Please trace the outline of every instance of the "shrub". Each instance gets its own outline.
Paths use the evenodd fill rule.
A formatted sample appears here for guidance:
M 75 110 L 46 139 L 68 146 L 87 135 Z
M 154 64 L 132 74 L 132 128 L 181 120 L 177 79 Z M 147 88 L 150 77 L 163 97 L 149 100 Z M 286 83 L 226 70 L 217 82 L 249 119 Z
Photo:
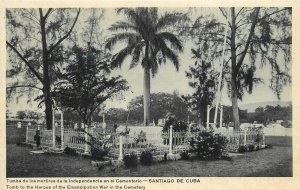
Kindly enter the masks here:
M 108 150 L 108 149 L 99 148 L 93 147 L 91 147 L 91 158 L 95 160 L 103 161 L 105 160 L 104 157 L 107 156 L 109 151 Z
M 175 132 L 180 131 L 187 131 L 188 127 L 188 126 L 185 122 L 176 120 L 174 117 L 169 117 L 166 121 L 166 122 L 163 128 L 163 132 L 165 132 L 169 131 L 170 126 L 172 125 L 173 127 L 173 129 Z
M 254 143 L 258 143 L 261 142 L 262 138 L 263 138 L 261 134 L 257 134 L 257 135 L 254 141 L 256 142 Z
M 250 152 L 251 152 L 255 150 L 255 146 L 251 144 L 248 146 L 249 153 Z
M 190 157 L 187 152 L 185 152 L 185 151 L 180 154 L 182 160 L 189 160 L 190 158 Z
M 138 163 L 138 160 L 136 155 L 132 153 L 129 155 L 125 155 L 123 159 L 124 163 L 126 167 L 136 167 Z
M 64 150 L 65 153 L 69 155 L 77 155 L 77 153 L 75 149 L 68 147 L 67 146 Z
M 272 145 L 271 144 L 267 144 L 266 143 L 265 148 L 272 148 Z
M 143 151 L 140 156 L 140 163 L 143 165 L 150 165 L 154 162 L 153 161 L 152 153 L 148 150 L 144 151 Z
M 238 152 L 241 153 L 247 152 L 247 147 L 243 145 L 241 145 L 240 147 L 239 145 Z
M 164 153 L 164 160 L 166 163 L 167 159 L 167 153 Z
M 226 153 L 222 154 L 221 159 L 224 160 L 228 161 L 232 161 L 232 157 L 230 156 L 229 155 L 227 151 Z
M 218 134 L 214 134 L 213 131 L 200 131 L 197 137 L 190 140 L 190 145 L 193 152 L 195 152 L 197 157 L 201 159 L 220 159 L 222 155 L 225 151 L 227 141 L 226 137 L 223 136 Z
M 256 151 L 257 149 L 257 152 L 260 148 L 260 146 L 258 144 L 255 148 Z

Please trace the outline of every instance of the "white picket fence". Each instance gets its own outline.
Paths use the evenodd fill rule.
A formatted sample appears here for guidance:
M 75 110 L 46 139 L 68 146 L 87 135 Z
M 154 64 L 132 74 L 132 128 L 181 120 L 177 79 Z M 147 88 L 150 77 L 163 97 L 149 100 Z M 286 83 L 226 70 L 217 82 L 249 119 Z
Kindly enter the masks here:
M 55 133 L 55 145 L 53 145 L 53 137 L 52 130 L 41 130 L 41 145 L 51 147 L 63 148 L 68 147 L 73 149 L 82 154 L 91 154 L 91 146 L 105 147 L 109 148 L 110 152 L 109 155 L 113 157 L 117 157 L 118 159 L 122 159 L 124 154 L 125 155 L 132 153 L 139 155 L 145 150 L 151 150 L 154 155 L 176 154 L 184 151 L 189 152 L 190 150 L 189 142 L 191 138 L 197 138 L 198 132 L 174 132 L 172 126 L 168 132 L 164 132 L 156 130 L 150 131 L 152 130 L 133 130 L 126 134 L 111 132 L 112 131 L 106 132 L 105 130 L 97 128 L 86 128 L 83 130 L 64 130 L 63 135 L 60 130 L 61 129 L 56 128 Z M 264 144 L 264 135 L 263 131 L 257 130 L 247 130 L 243 131 L 232 131 L 222 132 L 222 135 L 228 139 L 227 151 L 236 151 L 239 146 L 243 145 L 256 144 L 254 143 Z M 32 128 L 26 130 L 26 142 L 28 143 L 35 144 L 34 136 L 37 130 Z M 258 138 L 261 138 L 260 142 L 256 142 Z

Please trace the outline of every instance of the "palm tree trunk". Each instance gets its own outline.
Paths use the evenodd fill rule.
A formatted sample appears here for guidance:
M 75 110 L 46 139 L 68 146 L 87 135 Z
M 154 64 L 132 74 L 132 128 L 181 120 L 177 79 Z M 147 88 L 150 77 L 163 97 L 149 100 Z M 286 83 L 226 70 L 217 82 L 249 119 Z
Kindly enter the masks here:
M 143 101 L 144 105 L 144 125 L 147 126 L 149 125 L 150 119 L 150 68 L 147 66 L 145 66 L 144 69 L 144 97 Z
M 145 55 L 146 63 L 144 66 L 144 95 L 143 99 L 144 107 L 144 126 L 148 126 L 150 122 L 150 72 L 149 55 L 149 41 L 147 41 L 146 44 L 145 51 Z M 147 15 L 148 17 L 148 14 Z

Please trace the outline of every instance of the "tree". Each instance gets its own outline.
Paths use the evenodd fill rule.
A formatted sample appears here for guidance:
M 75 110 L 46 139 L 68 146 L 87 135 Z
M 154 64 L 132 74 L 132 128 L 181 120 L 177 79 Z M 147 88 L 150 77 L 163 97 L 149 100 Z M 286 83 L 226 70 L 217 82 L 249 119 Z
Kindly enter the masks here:
M 195 22 L 190 31 L 192 35 L 198 37 L 198 44 L 201 48 L 201 59 L 214 62 L 221 57 L 224 38 L 224 32 L 227 27 L 229 34 L 226 39 L 225 53 L 229 58 L 224 61 L 224 68 L 229 71 L 227 78 L 229 93 L 232 101 L 234 126 L 235 130 L 239 130 L 239 124 L 238 99 L 242 99 L 244 89 L 251 94 L 254 84 L 262 81 L 254 75 L 257 67 L 264 67 L 269 64 L 271 68 L 271 82 L 270 87 L 276 93 L 279 99 L 283 86 L 291 82 L 289 71 L 289 66 L 291 54 L 291 8 L 236 8 L 232 7 L 229 12 L 224 8 L 219 8 L 221 14 L 225 18 L 222 22 L 209 16 L 201 16 Z
M 216 85 L 217 74 L 212 67 L 212 64 L 204 61 L 202 60 L 201 59 L 199 64 L 200 51 L 200 47 L 196 49 L 192 49 L 193 57 L 195 59 L 196 59 L 194 66 L 189 66 L 189 70 L 187 71 L 186 72 L 186 77 L 190 80 L 189 82 L 189 86 L 196 90 L 195 91 L 192 95 L 183 96 L 183 97 L 188 104 L 192 109 L 193 110 L 197 112 L 200 119 L 199 118 L 199 123 L 202 124 L 205 122 L 207 113 L 207 109 L 206 109 L 208 105 L 212 104 L 213 101 L 215 97 Z
M 71 34 L 80 14 L 80 9 L 52 9 L 54 8 L 45 9 L 39 8 L 41 9 L 7 9 L 6 15 L 7 19 L 7 37 L 6 44 L 8 48 L 9 61 L 11 69 L 7 71 L 7 77 L 11 78 L 16 76 L 20 77 L 25 76 L 23 80 L 17 80 L 7 87 L 9 93 L 23 93 L 25 88 L 29 89 L 29 93 L 32 93 L 32 90 L 37 90 L 41 91 L 44 97 L 45 112 L 47 129 L 52 129 L 52 106 L 51 87 L 55 79 L 55 71 L 58 65 L 63 63 L 64 59 L 62 42 L 64 42 Z M 16 90 L 19 88 L 23 89 L 20 91 Z
M 27 118 L 27 116 L 26 111 L 17 111 L 16 116 L 16 118 L 23 120 L 23 119 Z
M 173 94 L 165 93 L 159 92 L 161 93 L 152 93 L 150 97 L 151 107 L 151 112 L 152 114 L 150 119 L 156 123 L 157 124 L 158 123 L 158 119 L 162 118 L 166 118 L 168 116 L 172 116 L 178 120 L 186 120 L 189 114 L 188 106 L 178 94 L 174 93 Z M 130 101 L 128 106 L 129 110 L 129 118 L 132 120 L 139 121 L 137 122 L 142 122 L 143 118 L 143 96 L 140 96 L 136 97 Z
M 31 122 L 36 123 L 42 116 L 42 114 L 41 113 L 29 110 L 19 110 L 21 111 L 17 111 L 16 115 L 16 119 L 17 118 L 21 120 L 25 119 L 29 119 Z
M 111 70 L 109 62 L 110 58 L 110 55 L 101 50 L 96 49 L 89 44 L 88 46 L 83 48 L 75 45 L 70 52 L 70 58 L 66 67 L 59 76 L 60 80 L 56 83 L 53 96 L 57 101 L 61 103 L 61 107 L 74 110 L 78 113 L 83 123 L 90 124 L 93 113 L 108 99 L 112 98 L 116 95 L 128 89 L 127 82 L 119 76 L 113 77 L 108 77 Z
M 132 55 L 132 59 L 130 67 L 131 68 L 135 67 L 140 62 L 144 70 L 144 97 L 143 101 L 144 107 L 144 125 L 147 126 L 150 120 L 150 73 L 154 76 L 158 70 L 158 66 L 162 63 L 166 63 L 167 58 L 172 62 L 177 70 L 179 69 L 179 62 L 177 54 L 172 50 L 181 51 L 183 48 L 181 43 L 177 37 L 173 33 L 167 32 L 167 29 L 171 27 L 175 24 L 182 21 L 187 18 L 185 15 L 178 13 L 166 13 L 162 16 L 158 15 L 158 8 L 138 8 L 134 9 L 130 8 L 121 8 L 117 9 L 117 13 L 122 13 L 127 16 L 128 22 L 120 21 L 110 26 L 109 30 L 116 33 L 110 38 L 107 41 L 106 48 L 111 49 L 117 42 L 126 41 L 126 47 L 122 49 L 116 54 L 113 57 L 113 65 L 117 67 L 121 66 L 127 56 Z
M 112 123 L 126 123 L 128 114 L 128 111 L 122 108 L 112 108 L 108 109 L 105 113 L 105 117 L 106 121 L 110 121 Z

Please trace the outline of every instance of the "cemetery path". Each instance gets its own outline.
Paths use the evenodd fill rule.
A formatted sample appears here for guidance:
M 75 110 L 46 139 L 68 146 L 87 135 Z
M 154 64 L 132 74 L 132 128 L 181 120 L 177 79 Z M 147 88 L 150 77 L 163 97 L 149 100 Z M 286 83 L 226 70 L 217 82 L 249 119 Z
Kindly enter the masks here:
M 139 166 L 132 169 L 118 168 L 114 170 L 110 167 L 105 168 L 99 171 L 98 168 L 92 166 L 89 159 L 78 156 L 63 155 L 52 155 L 38 154 L 36 155 L 30 154 L 30 148 L 17 146 L 9 143 L 6 147 L 7 149 L 7 177 L 76 177 L 117 176 L 136 177 L 140 176 L 147 177 L 157 177 L 161 176 L 170 177 L 184 177 L 193 176 L 193 177 L 212 176 L 292 176 L 292 149 L 291 145 L 276 145 L 270 149 L 268 149 L 246 153 L 240 156 L 236 156 L 230 161 L 221 160 L 215 161 L 201 161 L 197 160 L 193 161 L 186 161 L 182 160 L 176 161 L 169 161 L 165 163 L 157 163 L 151 166 Z

